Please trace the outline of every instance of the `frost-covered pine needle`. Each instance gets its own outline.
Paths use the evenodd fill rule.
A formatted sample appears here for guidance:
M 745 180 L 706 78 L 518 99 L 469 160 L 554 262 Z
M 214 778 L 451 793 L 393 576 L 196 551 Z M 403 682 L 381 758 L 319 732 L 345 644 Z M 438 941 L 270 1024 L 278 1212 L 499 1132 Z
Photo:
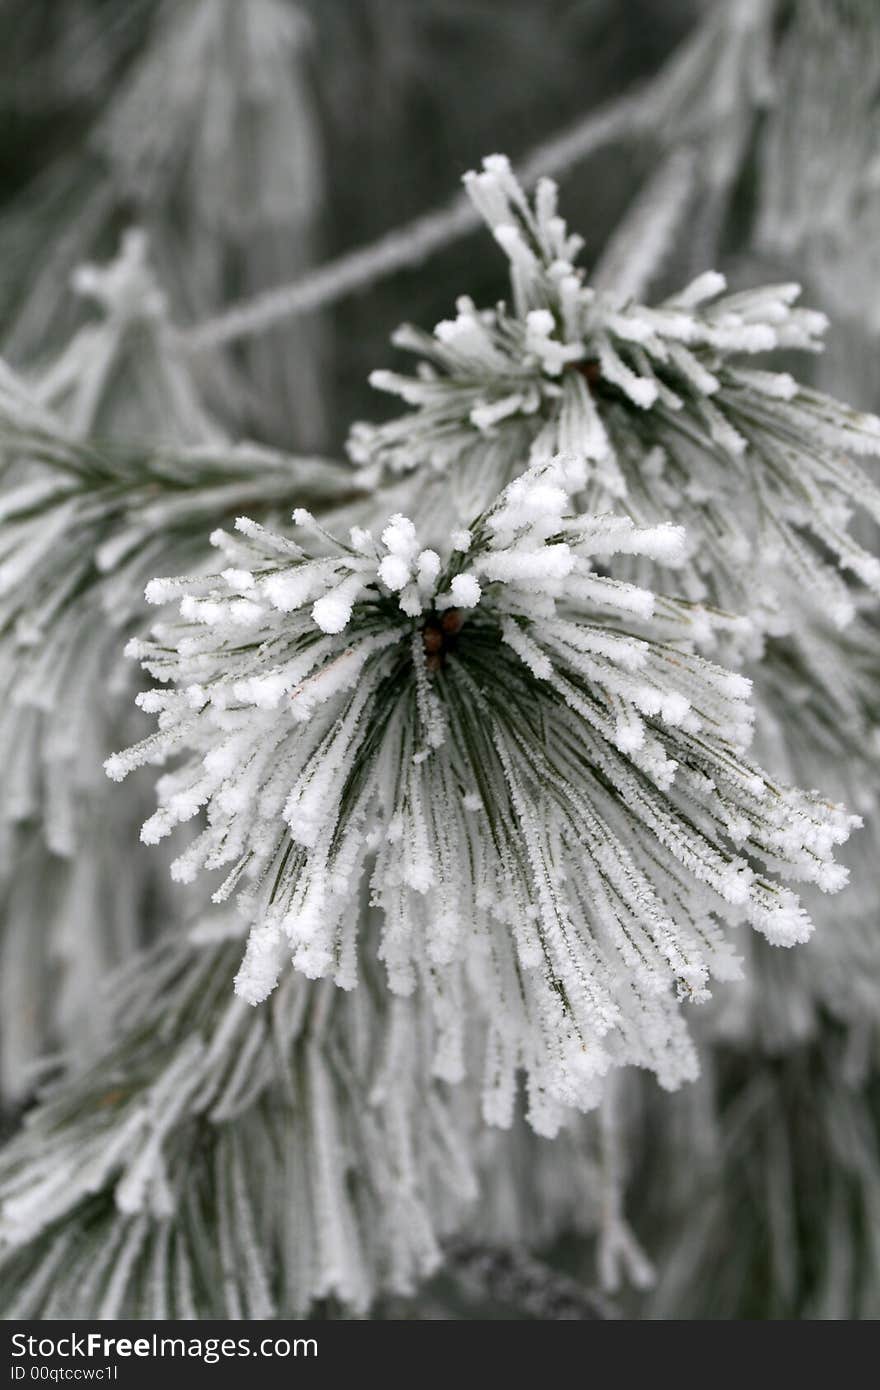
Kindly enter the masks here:
M 585 505 L 596 511 L 613 505 L 644 526 L 673 517 L 686 528 L 690 550 L 680 583 L 688 597 L 750 614 L 761 629 L 785 630 L 791 586 L 808 587 L 816 609 L 842 625 L 851 618 L 854 604 L 841 570 L 880 590 L 880 563 L 847 530 L 854 509 L 880 519 L 880 490 L 852 458 L 880 454 L 880 421 L 797 383 L 787 372 L 747 366 L 747 358 L 785 349 L 820 350 L 825 316 L 797 306 L 799 287 L 782 283 L 727 295 L 723 276 L 710 271 L 655 307 L 645 307 L 609 290 L 595 290 L 574 263 L 581 244 L 558 214 L 556 188 L 546 180 L 526 199 L 504 157 L 493 156 L 464 182 L 511 266 L 511 303 L 484 310 L 462 297 L 455 318 L 439 323 L 432 334 L 404 326 L 394 341 L 423 359 L 415 377 L 375 371 L 372 384 L 401 398 L 412 410 L 380 426 L 356 425 L 349 440 L 352 458 L 400 474 L 418 468 L 427 470 L 418 517 L 465 517 L 482 509 L 524 464 L 564 452 L 582 460 L 586 470 Z
M 366 983 L 354 996 L 290 975 L 266 1009 L 255 1014 L 229 992 L 229 982 L 240 945 L 225 931 L 166 939 L 110 981 L 110 1048 L 91 1066 L 75 1065 L 31 1113 L 25 1129 L 0 1154 L 0 1289 L 5 1310 L 30 1317 L 260 1318 L 303 1315 L 315 1300 L 331 1298 L 361 1316 L 380 1293 L 410 1294 L 440 1263 L 442 1239 L 473 1210 L 478 1185 L 469 1141 L 474 1125 L 430 1075 L 430 1017 L 410 1000 L 390 1001 Z
M 592 1232 L 602 1213 L 591 1121 L 578 1120 L 551 1143 L 518 1124 L 510 1134 L 484 1130 L 472 1088 L 449 1088 L 432 1075 L 434 1021 L 419 999 L 390 999 L 372 960 L 361 988 L 349 994 L 290 973 L 265 1008 L 255 1012 L 233 997 L 228 986 L 240 952 L 241 927 L 227 915 L 166 936 L 107 980 L 97 1000 L 108 1039 L 100 1055 L 88 1063 L 71 1056 L 68 1073 L 45 1092 L 19 1135 L 0 1154 L 0 1298 L 11 1317 L 88 1316 L 154 1318 L 303 1316 L 316 1300 L 330 1299 L 360 1316 L 383 1295 L 410 1295 L 438 1266 L 453 1235 L 492 1244 L 548 1242 L 564 1231 Z
M 245 506 L 267 508 L 296 494 L 318 503 L 322 496 L 344 494 L 351 470 L 317 460 L 296 461 L 265 449 L 229 445 L 207 418 L 178 354 L 162 294 L 147 263 L 145 238 L 132 231 L 110 265 L 82 267 L 76 286 L 98 304 L 102 313 L 26 381 L 0 365 L 0 762 L 4 768 L 0 794 L 0 917 L 0 1089 L 8 1097 L 31 1087 L 33 1054 L 60 1041 L 91 1043 L 95 979 L 131 950 L 147 929 L 145 903 L 165 919 L 164 871 L 130 852 L 146 810 L 137 799 L 113 807 L 100 767 L 111 748 L 139 735 L 139 717 L 131 708 L 132 671 L 122 657 L 125 636 L 144 623 L 143 587 L 156 568 L 196 570 L 205 562 L 205 532 L 215 519 Z M 127 853 L 128 869 L 123 886 L 117 867 Z
M 519 1069 L 527 1073 L 530 1119 L 541 1132 L 554 1132 L 565 1107 L 597 1104 L 608 1068 L 630 1064 L 651 1067 L 668 1087 L 694 1075 L 695 1063 L 678 1000 L 706 998 L 710 978 L 736 975 L 738 961 L 723 926 L 744 919 L 778 945 L 804 941 L 811 926 L 785 878 L 838 890 L 846 876 L 831 860 L 855 820 L 819 796 L 777 785 L 744 752 L 750 736 L 749 682 L 704 660 L 692 648 L 711 618 L 699 608 L 608 577 L 601 567 L 612 556 L 635 554 L 674 566 L 684 554 L 684 535 L 675 527 L 636 528 L 628 518 L 572 512 L 568 495 L 583 483 L 582 461 L 561 458 L 533 466 L 440 552 L 422 545 L 412 521 L 394 515 L 377 537 L 355 529 L 347 543 L 332 538 L 305 512 L 295 513 L 295 540 L 239 518 L 236 534 L 214 533 L 225 564 L 215 577 L 154 580 L 146 596 L 156 603 L 180 598 L 180 619 L 157 624 L 152 640 L 132 643 L 132 652 L 167 689 L 147 691 L 139 703 L 158 715 L 158 732 L 107 762 L 109 776 L 120 779 L 142 763 L 175 760 L 159 782 L 159 808 L 142 833 L 155 842 L 207 808 L 207 826 L 175 862 L 174 874 L 186 882 L 204 868 L 228 870 L 216 900 L 238 892 L 252 930 L 236 988 L 253 1003 L 271 993 L 287 958 L 305 974 L 355 986 L 363 924 L 357 907 L 364 879 L 381 919 L 381 951 L 394 992 L 426 991 L 441 1028 L 436 1071 L 451 1080 L 462 1075 L 463 983 L 477 984 L 487 1020 L 484 1114 L 495 1123 L 510 1123 Z

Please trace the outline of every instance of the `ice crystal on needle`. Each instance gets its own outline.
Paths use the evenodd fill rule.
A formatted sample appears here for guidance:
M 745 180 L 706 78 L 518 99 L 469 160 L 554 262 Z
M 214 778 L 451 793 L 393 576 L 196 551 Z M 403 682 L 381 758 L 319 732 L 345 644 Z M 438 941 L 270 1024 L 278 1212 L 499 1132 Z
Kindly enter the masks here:
M 811 924 L 782 877 L 836 890 L 846 878 L 831 857 L 854 821 L 821 797 L 774 784 L 749 758 L 749 682 L 697 656 L 692 646 L 711 619 L 703 609 L 606 576 L 600 567 L 612 555 L 633 554 L 675 566 L 685 549 L 676 527 L 637 528 L 627 517 L 575 513 L 568 498 L 584 482 L 581 461 L 561 458 L 532 466 L 440 551 L 422 545 L 412 521 L 395 515 L 377 537 L 358 529 L 343 543 L 298 511 L 295 541 L 241 517 L 236 534 L 214 533 L 225 564 L 215 576 L 153 581 L 147 592 L 153 602 L 180 598 L 180 618 L 158 623 L 153 640 L 132 644 L 144 667 L 171 689 L 147 691 L 140 704 L 158 714 L 158 732 L 106 764 L 117 779 L 142 763 L 180 758 L 159 782 L 159 808 L 142 833 L 154 842 L 207 807 L 207 826 L 175 862 L 176 877 L 189 880 L 202 868 L 228 868 L 218 900 L 238 889 L 252 929 L 237 991 L 254 1003 L 271 993 L 287 956 L 301 972 L 352 987 L 357 979 L 360 880 L 366 875 L 381 919 L 381 951 L 394 991 L 425 990 L 440 1025 L 436 1069 L 450 1080 L 461 1075 L 464 988 L 476 984 L 487 1024 L 484 1114 L 500 1124 L 511 1118 L 518 1069 L 526 1070 L 532 1124 L 552 1133 L 566 1105 L 592 1106 L 609 1066 L 648 1066 L 673 1087 L 696 1068 L 677 1000 L 706 997 L 709 978 L 733 975 L 738 965 L 722 926 L 745 919 L 776 944 L 802 941 Z
M 432 334 L 403 326 L 394 341 L 423 359 L 416 377 L 380 370 L 370 379 L 414 409 L 385 425 L 356 425 L 349 442 L 352 458 L 398 474 L 423 465 L 443 486 L 426 490 L 425 515 L 436 514 L 441 498 L 461 515 L 481 510 L 530 457 L 534 461 L 562 451 L 582 459 L 586 467 L 586 504 L 593 510 L 613 505 L 644 525 L 674 516 L 687 530 L 690 552 L 680 583 L 690 598 L 709 597 L 724 608 L 749 612 L 764 628 L 785 629 L 786 584 L 808 582 L 816 607 L 843 624 L 852 614 L 852 601 L 838 569 L 848 570 L 874 589 L 880 587 L 880 563 L 848 534 L 849 515 L 857 507 L 880 519 L 880 491 L 849 456 L 880 454 L 880 421 L 799 384 L 788 373 L 744 366 L 743 359 L 783 349 L 820 350 L 825 316 L 797 306 L 798 285 L 778 284 L 727 295 L 723 276 L 710 271 L 654 308 L 590 285 L 574 262 L 582 244 L 558 214 L 555 185 L 545 179 L 527 200 L 504 157 L 495 156 L 464 180 L 469 193 L 511 263 L 511 303 L 484 310 L 462 297 L 455 318 L 439 323 Z

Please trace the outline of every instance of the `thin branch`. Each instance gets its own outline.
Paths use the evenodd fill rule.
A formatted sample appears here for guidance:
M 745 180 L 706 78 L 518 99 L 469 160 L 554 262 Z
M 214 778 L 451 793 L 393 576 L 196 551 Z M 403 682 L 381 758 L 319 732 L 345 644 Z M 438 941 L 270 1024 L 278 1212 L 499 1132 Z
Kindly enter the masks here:
M 459 193 L 442 207 L 380 237 L 376 242 L 341 256 L 287 286 L 266 291 L 181 334 L 181 342 L 185 349 L 196 352 L 259 333 L 281 321 L 324 307 L 401 270 L 419 265 L 440 249 L 478 229 L 482 220 L 464 194 Z M 541 176 L 560 173 L 637 126 L 643 110 L 641 92 L 609 103 L 575 124 L 572 128 L 534 148 L 518 167 L 522 184 L 531 185 Z
M 612 291 L 621 301 L 641 299 L 662 268 L 670 253 L 692 200 L 696 181 L 697 159 L 694 149 L 684 148 L 675 150 L 660 166 L 634 201 L 591 274 L 591 283 L 594 289 Z

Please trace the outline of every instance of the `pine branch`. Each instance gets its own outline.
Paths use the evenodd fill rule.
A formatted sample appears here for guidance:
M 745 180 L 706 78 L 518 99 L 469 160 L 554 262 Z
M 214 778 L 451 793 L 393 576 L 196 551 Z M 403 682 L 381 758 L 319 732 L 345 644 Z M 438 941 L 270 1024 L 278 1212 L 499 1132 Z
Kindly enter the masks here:
M 851 509 L 880 519 L 880 491 L 852 458 L 880 454 L 880 421 L 799 384 L 788 373 L 748 368 L 742 359 L 778 350 L 820 351 L 826 319 L 796 305 L 799 287 L 781 284 L 725 296 L 723 277 L 709 272 L 653 309 L 592 287 L 574 263 L 581 244 L 557 214 L 555 186 L 545 181 L 528 201 L 504 158 L 495 156 L 465 181 L 473 199 L 511 263 L 511 305 L 481 311 L 466 297 L 458 301 L 456 318 L 438 324 L 432 336 L 405 325 L 393 341 L 422 358 L 417 376 L 375 371 L 372 384 L 402 399 L 411 410 L 383 425 L 354 427 L 348 448 L 354 460 L 395 476 L 419 468 L 425 478 L 415 519 L 442 517 L 449 525 L 461 524 L 463 504 L 478 510 L 530 460 L 562 452 L 583 460 L 586 505 L 596 510 L 618 505 L 640 524 L 657 524 L 673 514 L 687 531 L 691 553 L 681 584 L 688 597 L 752 616 L 758 631 L 786 631 L 789 610 L 811 593 L 816 612 L 842 626 L 854 615 L 853 597 L 840 569 L 880 592 L 880 563 L 848 530 Z
M 382 951 L 395 993 L 424 989 L 441 1026 L 437 1074 L 462 1077 L 463 968 L 481 978 L 490 1058 L 483 1108 L 487 1119 L 509 1124 L 520 1065 L 529 1077 L 530 1119 L 540 1133 L 556 1133 L 567 1106 L 595 1106 L 608 1068 L 632 1063 L 652 1067 L 669 1087 L 693 1075 L 695 1063 L 670 986 L 683 997 L 704 998 L 710 974 L 728 978 L 737 968 L 720 923 L 742 916 L 779 945 L 806 939 L 811 927 L 792 893 L 773 880 L 775 872 L 834 891 L 846 880 L 830 861 L 853 822 L 828 802 L 777 785 L 747 759 L 749 683 L 693 654 L 693 639 L 709 619 L 705 612 L 596 573 L 595 564 L 622 552 L 676 563 L 683 537 L 670 526 L 640 531 L 624 518 L 571 514 L 565 492 L 584 481 L 571 461 L 533 467 L 440 553 L 421 546 L 411 521 L 392 517 L 379 542 L 360 530 L 345 545 L 297 512 L 302 544 L 241 519 L 238 536 L 214 535 L 227 563 L 219 576 L 154 581 L 147 594 L 155 603 L 181 598 L 181 622 L 158 624 L 154 639 L 131 647 L 167 691 L 145 692 L 139 704 L 159 716 L 159 731 L 106 764 L 115 779 L 144 763 L 186 756 L 159 784 L 159 809 L 141 833 L 150 844 L 207 808 L 208 826 L 177 860 L 172 873 L 188 882 L 203 868 L 228 867 L 218 901 L 238 890 L 253 930 L 236 988 L 253 1003 L 272 992 L 287 955 L 302 972 L 351 988 L 359 966 L 358 886 L 371 850 L 377 855 L 369 882 L 383 916 Z
M 0 736 L 8 744 L 9 766 L 14 768 L 29 741 L 20 739 L 21 711 L 51 709 L 50 693 L 64 680 L 65 743 L 71 742 L 70 717 L 90 719 L 98 669 L 112 669 L 122 636 L 142 619 L 141 597 L 146 581 L 158 565 L 177 564 L 197 568 L 202 559 L 204 528 L 246 506 L 267 510 L 290 505 L 291 497 L 311 496 L 314 504 L 341 499 L 352 470 L 318 459 L 295 460 L 257 447 L 219 444 L 169 450 L 79 440 L 29 402 L 26 391 L 7 374 L 5 399 L 0 403 L 0 446 L 16 476 L 27 466 L 23 479 L 8 486 L 0 506 L 3 522 L 0 546 L 0 682 L 7 695 Z M 6 781 L 6 798 L 19 806 L 13 818 L 29 815 L 33 796 L 16 788 L 14 774 Z
M 0 1154 L 0 1298 L 9 1317 L 274 1317 L 327 1307 L 359 1315 L 415 1291 L 439 1266 L 532 1317 L 597 1319 L 614 1311 L 530 1253 L 574 1232 L 594 1241 L 601 1283 L 648 1286 L 653 1272 L 624 1211 L 625 1180 L 641 1160 L 636 1227 L 662 1272 L 657 1292 L 635 1306 L 659 1316 L 877 1316 L 880 1146 L 876 1084 L 880 955 L 876 926 L 878 486 L 853 460 L 880 457 L 880 422 L 792 379 L 787 353 L 822 350 L 826 324 L 787 283 L 731 295 L 712 272 L 651 308 L 639 303 L 688 218 L 686 262 L 703 267 L 738 234 L 739 189 L 757 187 L 757 249 L 799 258 L 807 280 L 848 318 L 850 351 L 876 329 L 875 14 L 868 0 L 736 0 L 711 5 L 658 76 L 530 152 L 518 181 L 497 155 L 443 208 L 311 272 L 323 171 L 300 8 L 283 0 L 165 0 L 77 166 L 58 171 L 13 215 L 3 241 L 10 340 L 41 359 L 25 381 L 0 364 L 0 698 L 3 1088 L 13 1094 L 45 1039 L 76 1043 L 24 1129 Z M 307 413 L 321 436 L 322 329 L 302 322 L 288 345 L 264 331 L 418 265 L 483 219 L 510 262 L 511 301 L 483 311 L 465 298 L 432 335 L 404 327 L 396 341 L 420 358 L 416 374 L 376 373 L 374 383 L 408 407 L 398 418 L 351 432 L 352 467 L 229 442 L 202 405 L 188 368 L 211 366 L 215 399 L 241 399 L 241 363 L 209 349 L 241 341 L 264 398 Z M 170 908 L 127 845 L 139 795 L 112 811 L 94 779 L 100 759 L 137 736 L 118 649 L 129 646 L 158 684 L 138 699 L 157 732 L 107 761 L 111 776 L 163 762 L 145 842 L 186 831 L 172 873 L 238 899 L 244 925 L 218 912 L 140 952 L 153 919 L 192 921 L 189 907 Z M 546 177 L 612 144 L 646 147 L 656 168 L 587 283 Z M 137 231 L 110 265 L 80 269 L 74 287 L 100 310 L 45 364 L 68 309 L 58 285 L 116 217 L 126 188 L 153 224 L 176 304 L 197 315 L 235 286 L 241 302 L 192 329 L 173 328 Z M 639 1087 L 637 1067 L 670 1090 L 696 1077 L 700 1056 L 684 1019 L 718 980 L 725 986 L 699 1019 L 705 1070 L 683 1105 Z M 139 947 L 99 1010 L 94 985 L 113 957 Z M 140 594 L 173 605 L 147 635 Z M 836 860 L 858 822 L 836 799 L 873 822 Z
M 880 1119 L 876 1078 L 861 1087 L 846 1079 L 846 1039 L 826 1024 L 816 1041 L 777 1058 L 759 1059 L 727 1050 L 720 1054 L 715 1100 L 716 1149 L 702 1163 L 691 1131 L 680 1134 L 682 1159 L 688 1170 L 688 1222 L 681 1222 L 680 1210 L 667 1212 L 667 1237 L 660 1261 L 662 1276 L 648 1310 L 651 1317 L 738 1319 L 873 1319 L 880 1311 L 878 1232 L 880 1228 Z M 718 1261 L 717 1252 L 723 1244 L 725 1259 Z
M 100 767 L 111 748 L 141 732 L 130 717 L 131 675 L 121 658 L 124 637 L 143 625 L 143 588 L 157 566 L 197 570 L 204 562 L 204 530 L 247 506 L 270 515 L 273 506 L 310 494 L 314 504 L 343 502 L 352 470 L 317 459 L 294 460 L 256 447 L 231 447 L 207 416 L 173 345 L 161 292 L 148 265 L 144 236 L 131 231 L 110 265 L 81 267 L 75 286 L 97 304 L 101 315 L 80 330 L 27 384 L 0 366 L 0 458 L 6 474 L 0 506 L 0 751 L 5 769 L 0 805 L 2 938 L 0 942 L 2 1095 L 17 1098 L 32 1086 L 39 1052 L 75 1041 L 83 1048 L 94 1041 L 93 999 L 96 980 L 142 943 L 152 928 L 151 913 L 168 914 L 165 867 L 131 851 L 146 812 L 137 796 L 111 809 Z M 128 863 L 124 892 L 119 882 L 118 863 Z
M 23 1131 L 0 1150 L 0 1302 L 9 1317 L 244 1318 L 303 1316 L 327 1298 L 351 1313 L 360 1316 L 380 1297 L 412 1295 L 439 1268 L 446 1249 L 464 1227 L 487 1245 L 498 1238 L 489 1213 L 500 1190 L 508 1238 L 511 1211 L 522 1213 L 519 1237 L 549 1240 L 573 1226 L 589 1229 L 596 1197 L 582 1135 L 547 1145 L 522 1131 L 487 1142 L 469 1094 L 449 1091 L 432 1073 L 434 1024 L 416 1000 L 388 999 L 373 966 L 353 995 L 290 976 L 264 1010 L 254 1011 L 232 996 L 228 986 L 240 948 L 237 925 L 223 918 L 165 938 L 105 983 L 101 1016 L 105 1040 L 88 1062 L 79 1055 L 28 1116 Z M 508 1289 L 555 1316 L 594 1312 L 599 1302 L 534 1265 L 524 1251 L 509 1261 Z
M 122 219 L 137 218 L 150 232 L 162 275 L 175 303 L 203 314 L 236 284 L 240 293 L 258 292 L 267 282 L 302 274 L 315 258 L 324 193 L 324 158 L 312 78 L 311 25 L 303 7 L 287 0 L 157 0 L 147 6 L 146 27 L 117 71 L 77 155 L 63 156 L 13 203 L 0 230 L 3 264 L 11 270 L 2 289 L 5 352 L 18 362 L 39 361 L 49 342 L 81 320 L 60 290 L 80 263 L 102 253 Z M 272 411 L 286 434 L 295 422 L 303 448 L 319 447 L 327 432 L 322 412 L 328 328 L 313 320 L 247 352 L 250 378 L 259 386 L 264 421 Z M 215 396 L 227 411 L 248 392 L 239 372 L 215 384 Z M 119 27 L 133 27 L 130 3 Z
M 166 939 L 113 980 L 107 1029 L 112 1041 L 94 1063 L 59 1083 L 30 1115 L 24 1132 L 0 1152 L 0 1230 L 3 1306 L 14 1316 L 187 1317 L 241 1318 L 303 1315 L 314 1300 L 332 1296 L 362 1314 L 379 1291 L 408 1295 L 440 1262 L 439 1240 L 475 1199 L 475 1180 L 466 1154 L 462 1124 L 431 1076 L 422 1018 L 406 1000 L 388 1006 L 365 985 L 353 997 L 291 977 L 267 1010 L 254 1013 L 228 991 L 238 944 L 209 933 L 207 939 Z

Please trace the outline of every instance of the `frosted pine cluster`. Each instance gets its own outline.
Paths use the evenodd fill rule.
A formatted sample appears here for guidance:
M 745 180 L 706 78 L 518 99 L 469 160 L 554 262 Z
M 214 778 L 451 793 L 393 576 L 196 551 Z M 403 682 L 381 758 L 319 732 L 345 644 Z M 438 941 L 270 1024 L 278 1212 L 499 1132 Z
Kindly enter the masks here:
M 641 526 L 674 517 L 687 529 L 689 562 L 680 579 L 684 594 L 752 615 L 764 626 L 784 631 L 790 582 L 808 583 L 816 606 L 843 625 L 853 615 L 853 599 L 828 556 L 877 591 L 880 563 L 846 529 L 853 509 L 880 519 L 880 490 L 851 457 L 880 454 L 880 421 L 798 384 L 789 373 L 746 366 L 743 358 L 786 350 L 819 351 L 827 322 L 823 314 L 798 307 L 799 286 L 787 283 L 726 295 L 723 276 L 705 272 L 679 293 L 651 309 L 606 289 L 595 291 L 574 261 L 582 244 L 557 213 L 557 188 L 546 180 L 529 201 L 502 156 L 492 157 L 464 181 L 470 195 L 511 264 L 511 302 L 486 311 L 461 298 L 455 319 L 440 322 L 431 335 L 405 326 L 393 342 L 423 359 L 415 378 L 377 370 L 370 381 L 415 409 L 383 426 L 356 425 L 349 444 L 353 459 L 398 473 L 421 467 L 442 475 L 442 492 L 457 510 L 482 508 L 528 456 L 535 460 L 563 452 L 583 461 L 585 503 L 591 509 L 622 508 Z M 426 514 L 437 508 L 439 488 L 423 492 Z
M 777 945 L 806 940 L 810 922 L 777 874 L 835 891 L 846 879 L 831 857 L 853 822 L 840 808 L 772 782 L 744 753 L 750 737 L 749 681 L 694 654 L 694 640 L 712 619 L 704 610 L 609 577 L 598 567 L 622 553 L 677 564 L 684 553 L 684 534 L 670 526 L 639 530 L 628 518 L 573 512 L 569 493 L 583 482 L 582 462 L 561 458 L 531 467 L 441 552 L 421 547 L 413 523 L 396 515 L 375 538 L 355 529 L 346 546 L 299 511 L 293 540 L 246 520 L 212 538 L 228 564 L 216 577 L 152 582 L 149 599 L 180 597 L 180 621 L 159 624 L 153 640 L 131 646 L 150 673 L 173 689 L 144 692 L 139 704 L 159 716 L 159 732 L 106 764 L 114 778 L 142 763 L 188 754 L 159 784 L 159 809 L 142 831 L 153 842 L 207 807 L 208 825 L 172 866 L 183 881 L 203 868 L 230 870 L 215 901 L 238 889 L 252 929 L 236 989 L 252 1003 L 267 997 L 286 958 L 307 975 L 354 987 L 366 928 L 358 910 L 362 879 L 383 919 L 379 947 L 394 993 L 423 989 L 442 1026 L 435 1068 L 449 1080 L 461 1079 L 467 991 L 482 999 L 488 1035 L 483 1111 L 494 1123 L 511 1123 L 519 1067 L 529 1076 L 530 1116 L 542 1133 L 558 1128 L 560 1106 L 592 1107 L 611 1065 L 648 1065 L 668 1087 L 694 1075 L 696 1064 L 674 997 L 705 999 L 709 977 L 736 975 L 736 956 L 722 928 L 745 919 Z

